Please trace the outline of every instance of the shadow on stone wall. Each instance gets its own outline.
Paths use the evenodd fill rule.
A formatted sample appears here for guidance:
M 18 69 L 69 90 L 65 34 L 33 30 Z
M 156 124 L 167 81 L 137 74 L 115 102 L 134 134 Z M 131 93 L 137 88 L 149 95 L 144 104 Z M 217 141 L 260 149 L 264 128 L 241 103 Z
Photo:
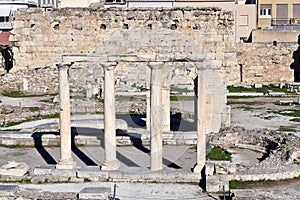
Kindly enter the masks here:
M 293 56 L 291 57 L 295 60 L 294 61 L 290 66 L 290 68 L 294 70 L 294 82 L 300 82 L 300 33 L 298 36 L 298 45 L 299 45 L 297 50 L 293 52 Z

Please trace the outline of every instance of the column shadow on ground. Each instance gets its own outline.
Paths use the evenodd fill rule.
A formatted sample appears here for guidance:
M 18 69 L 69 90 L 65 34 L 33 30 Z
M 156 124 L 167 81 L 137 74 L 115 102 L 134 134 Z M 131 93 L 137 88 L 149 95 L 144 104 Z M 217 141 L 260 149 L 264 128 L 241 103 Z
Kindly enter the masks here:
M 171 131 L 196 131 L 197 129 L 197 125 L 195 122 L 191 122 L 184 119 L 182 113 L 178 113 L 172 114 L 170 112 L 170 127 Z M 146 127 L 146 123 L 145 118 L 146 120 L 146 115 L 130 114 L 119 114 L 115 117 L 118 119 L 121 119 L 125 121 L 129 127 L 136 128 L 144 128 Z
M 97 164 L 82 151 L 76 146 L 75 140 L 75 136 L 79 135 L 78 134 L 78 128 L 74 127 L 71 127 L 71 149 L 74 154 L 83 162 L 88 166 L 97 166 Z
M 90 166 L 97 165 L 97 164 L 88 157 L 76 146 L 75 141 L 75 137 L 76 135 L 95 136 L 100 142 L 100 147 L 104 149 L 104 130 L 102 129 L 88 128 L 76 127 L 72 127 L 72 151 L 87 165 L 92 165 Z M 121 162 L 125 164 L 127 166 L 131 166 L 138 167 L 139 165 L 134 162 L 123 155 L 117 151 L 116 154 L 117 159 Z M 120 130 L 117 130 L 117 132 L 120 132 Z
M 142 134 L 134 133 L 128 133 L 121 130 L 120 129 L 117 133 L 117 135 L 124 136 L 128 136 L 130 139 L 134 147 L 141 151 L 142 152 L 147 154 L 150 155 L 150 149 L 144 146 L 142 142 L 141 135 Z M 165 158 L 164 157 L 162 163 L 170 168 L 178 169 L 182 169 L 183 168 L 179 166 L 175 163 Z
M 47 132 L 34 132 L 31 136 L 34 140 L 34 146 L 38 152 L 40 154 L 47 164 L 52 165 L 58 164 L 57 163 L 55 160 L 44 147 L 42 141 L 42 136 L 48 134 L 52 134 L 50 135 L 56 134 L 54 135 L 59 135 L 59 133 Z

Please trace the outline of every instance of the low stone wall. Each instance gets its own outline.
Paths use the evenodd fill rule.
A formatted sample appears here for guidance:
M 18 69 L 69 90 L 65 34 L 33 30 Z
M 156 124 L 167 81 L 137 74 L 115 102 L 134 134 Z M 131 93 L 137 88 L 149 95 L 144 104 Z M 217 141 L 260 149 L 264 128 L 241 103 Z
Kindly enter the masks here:
M 296 169 L 285 171 L 278 172 L 272 173 L 250 174 L 241 174 L 227 175 L 229 176 L 229 180 L 249 181 L 253 181 L 268 180 L 273 180 L 275 181 L 287 179 L 292 179 L 298 177 L 300 177 L 300 168 Z
M 12 133 L 6 132 L 8 133 L 0 133 L 0 145 L 5 146 L 26 146 L 30 147 L 41 146 L 60 146 L 60 138 L 59 134 L 54 132 L 52 133 L 43 132 L 33 133 L 16 133 L 10 132 Z M 193 145 L 197 144 L 197 132 L 191 132 L 189 133 L 185 132 L 176 132 L 172 133 L 163 133 L 163 145 Z M 133 135 L 129 133 L 129 134 L 118 136 L 116 137 L 116 141 L 118 146 L 123 146 L 132 145 L 136 142 L 142 142 L 143 145 L 150 145 L 150 135 L 149 133 L 138 135 L 140 136 Z M 101 142 L 99 138 L 95 136 L 83 136 L 79 135 L 74 137 L 75 144 L 79 145 L 90 146 L 99 146 Z

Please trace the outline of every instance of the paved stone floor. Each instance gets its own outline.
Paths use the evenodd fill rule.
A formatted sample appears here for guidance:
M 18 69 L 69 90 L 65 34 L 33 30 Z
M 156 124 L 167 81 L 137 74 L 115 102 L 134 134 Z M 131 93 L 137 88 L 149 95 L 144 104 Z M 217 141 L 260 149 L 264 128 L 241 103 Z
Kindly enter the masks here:
M 4 164 L 8 161 L 12 160 L 20 162 L 25 162 L 31 167 L 39 165 L 52 165 L 57 163 L 59 159 L 60 155 L 60 149 L 57 147 L 33 148 L 12 148 L 0 147 L 0 165 Z M 195 165 L 196 155 L 195 149 L 190 146 L 164 146 L 163 151 L 163 163 L 164 167 L 169 168 L 182 169 L 187 171 L 191 171 L 191 168 Z M 150 163 L 149 146 L 143 146 L 138 148 L 130 146 L 117 147 L 117 157 L 121 164 L 121 168 L 132 167 L 150 167 Z M 91 147 L 74 147 L 72 153 L 73 151 L 73 157 L 79 167 L 82 166 L 86 166 L 101 165 L 104 159 L 104 149 L 99 146 L 95 146 Z

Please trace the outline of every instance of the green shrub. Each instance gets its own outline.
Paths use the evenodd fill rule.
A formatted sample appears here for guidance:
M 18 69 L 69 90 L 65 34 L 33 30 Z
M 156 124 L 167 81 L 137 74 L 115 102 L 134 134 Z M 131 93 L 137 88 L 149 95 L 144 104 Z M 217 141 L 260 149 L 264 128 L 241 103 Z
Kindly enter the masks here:
M 211 149 L 207 155 L 207 159 L 214 160 L 220 160 L 231 161 L 231 156 L 232 154 L 226 150 L 223 149 L 219 147 L 215 147 Z

